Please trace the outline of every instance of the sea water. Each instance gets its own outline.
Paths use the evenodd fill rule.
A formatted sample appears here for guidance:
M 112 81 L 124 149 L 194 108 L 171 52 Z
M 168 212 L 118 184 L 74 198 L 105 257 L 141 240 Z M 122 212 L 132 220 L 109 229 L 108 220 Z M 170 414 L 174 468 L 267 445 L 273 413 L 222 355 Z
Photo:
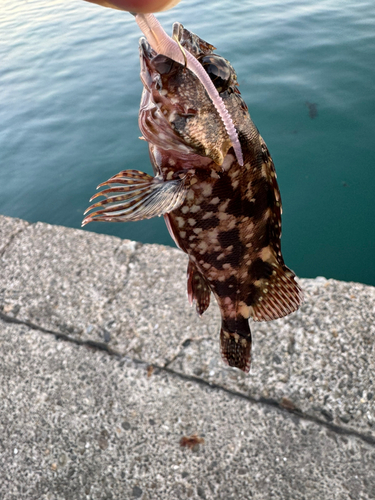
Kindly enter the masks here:
M 337 0 L 288 0 L 281 2 L 266 0 L 182 1 L 175 9 L 157 15 L 168 33 L 177 20 L 216 47 L 219 54 L 230 60 L 237 72 L 240 89 L 255 123 L 266 141 L 275 162 L 283 203 L 283 230 L 282 245 L 285 261 L 299 276 L 310 277 L 318 276 L 375 284 L 375 82 L 375 1 Z M 139 77 L 138 42 L 140 32 L 131 15 L 78 0 L 74 2 L 38 0 L 18 1 L 1 0 L 0 16 L 0 213 L 34 222 L 39 221 L 79 228 L 90 198 L 98 184 L 124 169 L 136 169 L 152 173 L 146 142 L 140 141 L 137 118 L 142 87 Z M 161 218 L 134 223 L 92 223 L 84 229 L 149 243 L 173 244 Z

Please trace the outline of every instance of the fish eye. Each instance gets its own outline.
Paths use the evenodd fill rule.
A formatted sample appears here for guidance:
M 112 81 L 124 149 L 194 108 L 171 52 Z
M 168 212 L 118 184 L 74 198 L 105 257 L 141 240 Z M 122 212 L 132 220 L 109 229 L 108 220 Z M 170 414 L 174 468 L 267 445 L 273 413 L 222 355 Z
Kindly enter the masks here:
M 159 54 L 152 59 L 152 64 L 155 70 L 161 75 L 165 75 L 170 73 L 179 66 L 174 60 L 164 55 L 160 54 Z
M 215 86 L 219 93 L 223 92 L 229 88 L 231 82 L 231 78 L 232 74 L 231 68 L 227 60 L 222 57 L 218 55 L 210 54 L 212 55 L 207 55 L 197 58 L 202 65 Z

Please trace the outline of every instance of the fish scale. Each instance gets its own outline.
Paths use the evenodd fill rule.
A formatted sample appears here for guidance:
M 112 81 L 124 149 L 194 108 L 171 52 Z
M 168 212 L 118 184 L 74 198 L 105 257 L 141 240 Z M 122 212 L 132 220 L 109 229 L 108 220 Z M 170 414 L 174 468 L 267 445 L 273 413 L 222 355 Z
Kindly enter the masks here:
M 139 123 L 144 139 L 148 142 L 155 178 L 135 170 L 121 172 L 100 186 L 106 188 L 94 197 L 102 195 L 106 198 L 92 205 L 83 223 L 94 221 L 129 221 L 163 215 L 170 234 L 176 243 L 189 257 L 187 276 L 188 297 L 191 304 L 195 302 L 199 316 L 209 307 L 211 291 L 219 306 L 222 318 L 220 337 L 222 358 L 228 364 L 248 373 L 251 362 L 251 337 L 249 318 L 258 321 L 270 321 L 284 316 L 298 309 L 303 299 L 303 294 L 292 271 L 285 265 L 281 251 L 281 200 L 273 162 L 266 145 L 252 121 L 239 91 L 236 74 L 229 62 L 213 53 L 214 48 L 180 25 L 177 31 L 182 48 L 189 51 L 199 60 L 204 56 L 205 66 L 214 82 L 219 73 L 220 94 L 236 128 L 244 159 L 243 165 L 239 164 L 222 121 L 200 81 L 188 68 L 154 51 L 143 38 L 140 43 L 141 79 L 144 85 L 140 108 Z

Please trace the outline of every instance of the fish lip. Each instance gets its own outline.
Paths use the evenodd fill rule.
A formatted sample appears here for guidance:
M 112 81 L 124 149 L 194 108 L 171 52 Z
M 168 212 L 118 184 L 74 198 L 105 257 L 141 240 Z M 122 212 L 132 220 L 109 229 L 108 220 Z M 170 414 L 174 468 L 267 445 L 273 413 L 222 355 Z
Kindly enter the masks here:
M 139 44 L 140 56 L 150 60 L 155 56 L 161 54 L 152 49 L 150 45 L 145 37 L 140 37 Z M 182 23 L 176 22 L 173 25 L 173 33 L 171 37 L 176 38 L 180 41 L 184 30 L 191 35 L 194 35 L 190 31 L 183 27 Z M 193 48 L 189 42 L 183 41 L 184 49 L 192 53 L 194 52 Z M 194 53 L 195 57 L 197 57 Z
M 154 71 L 151 60 L 158 54 L 150 46 L 145 37 L 141 37 L 139 41 L 140 66 L 140 77 L 143 84 L 146 89 L 150 92 L 152 84 L 154 80 L 152 74 Z
M 152 62 L 155 57 L 162 54 L 155 51 L 150 45 L 145 37 L 141 37 L 139 41 L 139 50 L 141 66 L 141 78 L 143 82 L 142 75 L 147 84 L 150 80 L 150 77 L 146 77 L 148 72 L 152 78 L 152 73 L 158 73 Z M 182 41 L 183 49 L 189 51 L 196 59 L 203 52 L 194 45 L 193 37 L 190 41 L 189 37 L 197 36 L 185 28 L 178 22 L 173 23 L 173 32 L 172 37 L 180 41 Z
M 150 45 L 147 41 L 145 37 L 141 37 L 139 41 L 139 45 L 140 57 L 146 59 L 146 60 L 150 60 L 157 55 L 156 51 L 153 50 Z

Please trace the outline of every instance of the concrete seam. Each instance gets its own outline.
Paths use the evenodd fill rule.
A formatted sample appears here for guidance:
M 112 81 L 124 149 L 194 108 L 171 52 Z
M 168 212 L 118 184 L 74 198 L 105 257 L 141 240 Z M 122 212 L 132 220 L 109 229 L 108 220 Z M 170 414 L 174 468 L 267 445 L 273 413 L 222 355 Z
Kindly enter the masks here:
M 235 391 L 228 389 L 224 387 L 204 380 L 198 377 L 177 372 L 168 368 L 160 367 L 154 364 L 151 364 L 156 368 L 183 379 L 216 390 L 224 391 L 226 393 L 234 397 L 245 400 L 252 403 L 272 407 L 284 414 L 290 414 L 300 419 L 309 421 L 326 428 L 340 435 L 354 436 L 371 445 L 375 445 L 375 437 L 361 433 L 352 429 L 348 429 L 325 421 L 316 417 L 308 415 L 297 409 L 289 410 L 282 405 L 276 400 L 269 398 L 257 398 Z
M 56 339 L 91 348 L 103 351 L 120 359 L 127 359 L 136 364 L 154 368 L 154 375 L 157 371 L 167 373 L 178 378 L 218 391 L 222 391 L 233 397 L 238 398 L 257 405 L 261 405 L 273 408 L 285 415 L 292 415 L 297 418 L 311 422 L 323 427 L 337 434 L 347 436 L 353 436 L 371 445 L 375 446 L 375 437 L 361 433 L 352 429 L 348 429 L 325 421 L 316 417 L 308 415 L 297 409 L 288 409 L 283 406 L 277 400 L 265 398 L 257 398 L 235 391 L 226 388 L 217 384 L 211 383 L 193 375 L 189 375 L 174 371 L 166 366 L 160 366 L 154 363 L 149 363 L 145 361 L 130 357 L 112 349 L 105 343 L 87 340 L 74 339 L 68 335 L 50 330 L 25 320 L 20 320 L 16 318 L 6 315 L 0 311 L 0 320 L 5 322 L 27 326 L 31 329 L 52 335 L 54 335 Z
M 31 329 L 52 335 L 57 339 L 73 343 L 80 346 L 85 346 L 104 351 L 113 356 L 122 357 L 122 354 L 110 348 L 106 343 L 89 340 L 82 340 L 76 339 L 66 334 L 47 329 L 26 320 L 20 320 L 16 318 L 9 316 L 5 314 L 0 311 L 0 319 L 7 323 L 22 325 L 29 327 Z

